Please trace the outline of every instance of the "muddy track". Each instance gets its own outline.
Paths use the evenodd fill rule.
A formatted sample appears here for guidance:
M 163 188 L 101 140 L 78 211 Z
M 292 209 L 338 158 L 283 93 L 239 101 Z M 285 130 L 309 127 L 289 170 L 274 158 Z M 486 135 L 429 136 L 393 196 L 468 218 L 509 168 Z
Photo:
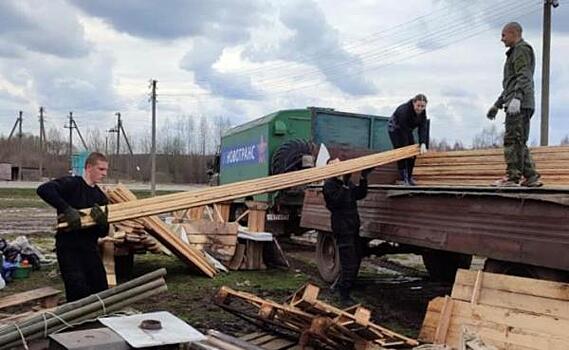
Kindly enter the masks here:
M 55 210 L 48 208 L 11 208 L 7 209 L 0 209 L 0 235 L 10 234 L 23 235 L 46 233 L 51 233 L 55 232 L 54 228 L 55 224 Z

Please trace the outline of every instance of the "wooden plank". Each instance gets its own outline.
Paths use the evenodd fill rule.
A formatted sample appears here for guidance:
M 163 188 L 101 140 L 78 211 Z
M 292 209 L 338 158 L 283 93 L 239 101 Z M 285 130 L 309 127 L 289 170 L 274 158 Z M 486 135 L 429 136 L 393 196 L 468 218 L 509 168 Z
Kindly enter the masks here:
M 238 270 L 240 267 L 244 259 L 246 246 L 245 245 L 246 244 L 241 244 L 238 244 L 234 255 L 228 267 L 232 270 Z
M 102 259 L 106 274 L 107 282 L 109 287 L 114 287 L 117 285 L 117 281 L 115 271 L 115 245 L 113 240 L 107 239 L 103 239 L 101 244 L 102 246 Z
M 263 346 L 264 348 L 263 344 L 270 342 L 279 338 L 276 336 L 271 334 L 267 334 L 265 335 L 252 340 L 249 340 L 248 342 L 254 345 Z
M 569 336 L 566 331 L 569 327 L 569 321 L 546 316 L 507 309 L 491 307 L 482 305 L 473 305 L 467 302 L 454 300 L 452 314 L 446 344 L 456 347 L 460 338 L 455 335 L 460 333 L 461 327 L 468 326 L 480 334 L 486 334 L 488 338 L 498 342 L 527 347 L 533 349 L 569 349 Z M 436 338 L 436 329 L 441 322 L 440 316 L 444 303 L 444 298 L 436 298 L 429 303 L 428 310 L 419 339 L 430 342 Z
M 263 344 L 262 346 L 264 349 L 271 350 L 284 350 L 296 344 L 297 342 L 282 338 L 279 338 L 272 340 Z
M 212 187 L 206 189 L 165 195 L 108 205 L 108 219 L 109 223 L 144 217 L 216 203 L 274 191 L 319 181 L 332 177 L 353 173 L 369 168 L 378 166 L 418 155 L 420 150 L 417 144 L 406 147 L 352 159 L 320 167 L 312 168 L 224 185 Z M 82 226 L 87 227 L 95 224 L 90 215 L 82 216 Z M 59 223 L 58 228 L 67 228 L 67 223 Z M 81 211 L 89 215 L 89 208 Z
M 37 301 L 46 298 L 58 295 L 62 292 L 61 291 L 52 287 L 43 287 L 41 288 L 35 289 L 10 295 L 0 298 L 0 309 L 4 309 L 10 307 L 23 304 L 28 302 Z
M 454 303 L 452 299 L 448 296 L 444 298 L 444 303 L 440 314 L 439 319 L 435 333 L 433 343 L 436 344 L 445 344 L 446 339 L 450 323 L 450 319 L 453 311 Z
M 266 332 L 252 332 L 254 333 L 247 334 L 240 337 L 238 338 L 245 341 L 249 341 L 258 338 L 267 334 Z
M 484 278 L 482 288 L 499 290 L 514 293 L 539 297 L 569 301 L 569 283 L 564 283 L 513 276 L 484 272 Z M 477 273 L 474 271 L 459 269 L 456 276 L 455 284 L 470 286 L 475 286 L 476 277 Z

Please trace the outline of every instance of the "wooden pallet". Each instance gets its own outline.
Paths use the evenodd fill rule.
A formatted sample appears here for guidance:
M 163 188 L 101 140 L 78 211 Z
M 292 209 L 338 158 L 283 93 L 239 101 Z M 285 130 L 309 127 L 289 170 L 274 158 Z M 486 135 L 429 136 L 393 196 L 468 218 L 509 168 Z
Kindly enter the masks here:
M 61 291 L 51 287 L 44 287 L 35 289 L 10 295 L 0 298 L 0 324 L 10 324 L 33 316 L 40 312 L 54 309 L 58 304 Z M 19 310 L 17 314 L 6 313 L 6 310 L 16 307 L 20 308 L 25 307 L 26 311 Z
M 363 349 L 370 349 L 376 347 L 391 348 L 419 345 L 416 340 L 409 338 L 375 324 L 370 320 L 371 312 L 366 308 L 359 306 L 343 309 L 337 308 L 318 299 L 319 288 L 311 284 L 307 284 L 294 293 L 283 305 L 273 301 L 260 298 L 250 293 L 235 291 L 227 287 L 222 287 L 215 296 L 214 301 L 227 310 L 237 314 L 244 315 L 257 320 L 259 324 L 266 323 L 299 334 L 299 344 L 305 345 L 312 341 L 320 342 L 333 348 L 355 347 Z M 249 310 L 252 305 L 253 310 Z

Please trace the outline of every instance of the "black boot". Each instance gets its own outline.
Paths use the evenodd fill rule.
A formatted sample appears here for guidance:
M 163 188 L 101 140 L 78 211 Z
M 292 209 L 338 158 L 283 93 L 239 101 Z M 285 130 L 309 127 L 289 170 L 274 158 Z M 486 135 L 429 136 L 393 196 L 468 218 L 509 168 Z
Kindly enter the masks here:
M 406 180 L 407 185 L 412 186 L 416 186 L 416 183 L 412 176 L 412 173 L 408 173 L 407 176 L 407 182 Z
M 340 299 L 340 303 L 341 307 L 346 308 L 354 305 L 357 303 L 350 295 L 350 291 L 347 289 L 339 289 Z
M 412 174 L 413 176 L 414 160 L 412 163 L 408 165 L 407 172 L 407 181 L 408 185 L 413 186 L 417 185 L 416 184 L 416 182 L 414 180 Z
M 400 169 L 399 172 L 399 176 L 400 180 L 397 183 L 397 184 L 402 185 L 407 185 L 407 173 L 406 169 Z
M 409 175 L 408 169 L 403 169 L 403 179 L 404 185 L 408 186 L 412 186 Z

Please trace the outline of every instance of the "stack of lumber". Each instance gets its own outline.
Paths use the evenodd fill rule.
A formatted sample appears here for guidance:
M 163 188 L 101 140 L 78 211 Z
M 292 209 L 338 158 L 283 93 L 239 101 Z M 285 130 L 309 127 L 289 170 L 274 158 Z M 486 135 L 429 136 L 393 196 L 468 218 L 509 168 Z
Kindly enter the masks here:
M 299 335 L 299 344 L 303 346 L 313 343 L 323 343 L 335 349 L 340 348 L 359 348 L 363 349 L 384 348 L 396 348 L 414 346 L 419 345 L 416 340 L 409 338 L 376 324 L 371 321 L 371 311 L 358 305 L 345 309 L 339 309 L 318 299 L 320 289 L 316 285 L 308 284 L 301 288 L 283 304 L 268 300 L 249 293 L 235 291 L 227 287 L 223 287 L 219 290 L 214 298 L 216 304 L 227 310 L 253 322 L 261 321 L 265 324 L 273 326 Z M 253 306 L 253 312 L 250 311 Z
M 191 268 L 208 276 L 212 277 L 216 275 L 217 271 L 213 265 L 209 262 L 201 251 L 190 246 L 173 233 L 168 226 L 158 216 L 148 216 L 142 217 L 137 221 L 143 225 L 145 230 Z M 106 192 L 112 203 L 119 203 L 108 206 L 111 208 L 117 205 L 126 205 L 132 202 L 139 202 L 134 194 L 123 185 L 117 185 L 113 190 Z M 109 217 L 111 213 L 109 210 Z
M 484 343 L 502 349 L 539 350 L 550 349 L 569 349 L 569 284 L 481 272 L 458 270 L 451 297 L 441 297 L 433 299 L 429 304 L 419 339 L 437 344 L 446 344 L 454 349 L 461 348 L 461 341 L 464 333 L 477 334 Z
M 500 149 L 491 149 L 443 152 L 433 152 L 417 157 L 414 175 L 418 185 L 488 185 L 505 175 L 506 167 L 504 159 L 504 150 Z M 542 176 L 541 181 L 547 186 L 569 186 L 569 146 L 552 146 L 550 147 L 537 147 L 529 149 L 538 171 Z
M 352 159 L 321 167 L 313 168 L 256 179 L 249 180 L 195 191 L 165 195 L 138 200 L 132 199 L 123 203 L 112 204 L 108 206 L 109 215 L 108 219 L 110 223 L 150 216 L 169 212 L 207 205 L 279 190 L 311 183 L 321 181 L 327 178 L 348 174 L 415 156 L 419 154 L 418 145 L 412 145 L 403 148 Z M 93 219 L 88 215 L 82 218 L 83 227 L 95 225 Z M 62 223 L 57 226 L 63 229 L 68 223 Z M 88 209 L 84 213 L 89 214 Z
M 128 220 L 118 223 L 113 224 L 113 233 L 112 238 L 117 249 L 127 251 L 130 253 L 144 254 L 148 251 L 152 253 L 158 254 L 162 252 L 162 250 L 159 244 L 146 230 L 143 223 L 139 222 L 142 220 L 139 219 L 135 220 Z
M 82 321 L 96 318 L 120 310 L 124 307 L 151 297 L 167 290 L 164 278 L 166 270 L 160 269 L 113 288 L 61 306 L 50 312 L 44 312 L 29 319 L 4 326 L 0 328 L 0 349 L 19 347 L 27 347 L 27 342 L 35 339 L 44 338 L 50 334 Z

